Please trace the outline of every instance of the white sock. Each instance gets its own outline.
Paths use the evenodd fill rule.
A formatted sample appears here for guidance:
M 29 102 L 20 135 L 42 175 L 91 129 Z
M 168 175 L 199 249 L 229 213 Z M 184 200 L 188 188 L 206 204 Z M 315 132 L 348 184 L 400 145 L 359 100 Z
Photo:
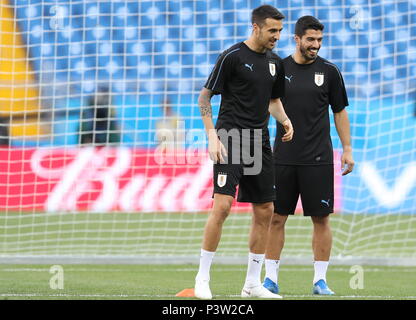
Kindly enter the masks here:
M 274 282 L 277 283 L 278 281 L 278 277 L 280 262 L 280 260 L 266 259 L 265 260 L 265 267 L 266 273 L 265 277 L 269 278 L 270 279 Z
M 201 249 L 199 268 L 197 275 L 195 279 L 197 281 L 209 281 L 210 279 L 210 269 L 213 259 L 215 252 L 212 252 Z
M 261 285 L 261 275 L 262 267 L 264 259 L 265 254 L 259 254 L 249 253 L 248 258 L 248 265 L 246 278 L 244 287 L 253 287 Z
M 313 284 L 322 279 L 326 282 L 326 275 L 329 263 L 328 261 L 315 261 L 314 264 L 314 275 Z

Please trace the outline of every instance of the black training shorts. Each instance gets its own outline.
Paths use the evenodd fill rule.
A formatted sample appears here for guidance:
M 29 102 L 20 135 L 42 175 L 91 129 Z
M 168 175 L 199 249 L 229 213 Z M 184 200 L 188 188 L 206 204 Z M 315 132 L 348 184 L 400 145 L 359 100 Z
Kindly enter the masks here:
M 274 184 L 274 169 L 272 151 L 270 145 L 266 143 L 262 145 L 260 173 L 254 175 L 245 173 L 249 173 L 247 169 L 253 166 L 242 163 L 230 163 L 225 164 L 219 163 L 215 163 L 213 167 L 214 193 L 229 195 L 235 197 L 237 185 L 238 185 L 238 194 L 237 201 L 239 202 L 262 203 L 271 202 L 275 199 Z
M 275 172 L 276 199 L 274 203 L 274 212 L 283 215 L 289 215 L 294 214 L 299 196 L 301 197 L 303 211 L 305 216 L 324 216 L 333 213 L 334 207 L 334 169 L 333 165 L 275 165 Z

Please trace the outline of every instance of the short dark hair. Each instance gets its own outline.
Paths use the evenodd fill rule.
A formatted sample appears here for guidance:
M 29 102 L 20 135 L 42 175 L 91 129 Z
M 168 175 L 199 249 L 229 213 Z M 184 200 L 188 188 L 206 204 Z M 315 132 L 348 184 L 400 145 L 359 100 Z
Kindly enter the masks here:
M 277 20 L 281 20 L 285 18 L 285 16 L 278 10 L 274 7 L 270 5 L 263 5 L 258 7 L 252 11 L 252 24 L 256 23 L 257 25 L 262 26 L 267 18 L 271 18 Z
M 312 16 L 303 16 L 297 20 L 295 27 L 295 35 L 302 37 L 306 32 L 306 30 L 311 29 L 316 30 L 323 31 L 324 27 L 324 26 L 319 20 Z

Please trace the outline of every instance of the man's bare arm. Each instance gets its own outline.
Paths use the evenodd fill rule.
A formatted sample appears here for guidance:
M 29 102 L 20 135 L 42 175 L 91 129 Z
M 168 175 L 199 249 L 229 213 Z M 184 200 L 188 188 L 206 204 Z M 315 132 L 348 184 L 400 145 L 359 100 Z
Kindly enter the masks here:
M 201 91 L 198 100 L 198 104 L 200 111 L 202 119 L 208 138 L 208 151 L 211 159 L 215 162 L 223 162 L 226 154 L 225 148 L 218 138 L 217 133 L 214 126 L 212 118 L 212 110 L 211 99 L 213 95 L 212 91 L 204 87 Z
M 214 127 L 212 120 L 212 112 L 211 99 L 213 95 L 212 91 L 204 87 L 201 91 L 198 100 L 198 104 L 202 118 L 205 128 L 208 135 L 210 129 L 213 129 Z
M 292 140 L 294 132 L 293 127 L 290 120 L 286 114 L 282 103 L 280 99 L 278 98 L 276 99 L 271 99 L 269 105 L 269 111 L 272 116 L 280 123 L 282 124 L 284 128 L 286 133 L 285 134 L 282 138 L 282 141 L 285 142 Z
M 350 123 L 348 118 L 348 114 L 345 108 L 342 111 L 334 114 L 334 120 L 338 135 L 341 141 L 343 149 L 343 153 L 341 159 L 341 166 L 344 171 L 343 171 L 342 175 L 345 175 L 353 171 L 354 166 L 354 162 L 352 154 L 352 150 L 350 132 Z M 348 167 L 344 168 L 345 164 Z

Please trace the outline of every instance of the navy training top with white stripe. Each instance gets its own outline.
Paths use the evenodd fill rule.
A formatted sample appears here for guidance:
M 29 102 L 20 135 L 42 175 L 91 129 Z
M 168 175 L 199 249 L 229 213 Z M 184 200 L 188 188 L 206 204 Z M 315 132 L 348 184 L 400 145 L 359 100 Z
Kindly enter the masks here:
M 284 133 L 283 127 L 277 122 L 277 133 L 274 148 L 274 159 L 276 164 L 285 165 L 333 165 L 333 149 L 330 135 L 329 104 L 334 114 L 341 111 L 349 104 L 342 75 L 336 65 L 318 56 L 312 64 L 299 64 L 295 62 L 291 55 L 283 60 L 285 75 L 285 92 L 282 101 L 286 113 L 291 120 L 294 130 L 293 139 L 289 142 L 282 142 L 281 138 Z
M 269 138 L 268 127 L 268 123 L 270 115 L 268 110 L 270 99 L 282 97 L 284 90 L 284 73 L 282 63 L 282 59 L 270 50 L 264 53 L 259 53 L 252 50 L 242 41 L 225 50 L 219 57 L 204 87 L 213 91 L 214 94 L 221 94 L 221 104 L 216 125 L 216 129 L 263 129 L 263 138 Z

